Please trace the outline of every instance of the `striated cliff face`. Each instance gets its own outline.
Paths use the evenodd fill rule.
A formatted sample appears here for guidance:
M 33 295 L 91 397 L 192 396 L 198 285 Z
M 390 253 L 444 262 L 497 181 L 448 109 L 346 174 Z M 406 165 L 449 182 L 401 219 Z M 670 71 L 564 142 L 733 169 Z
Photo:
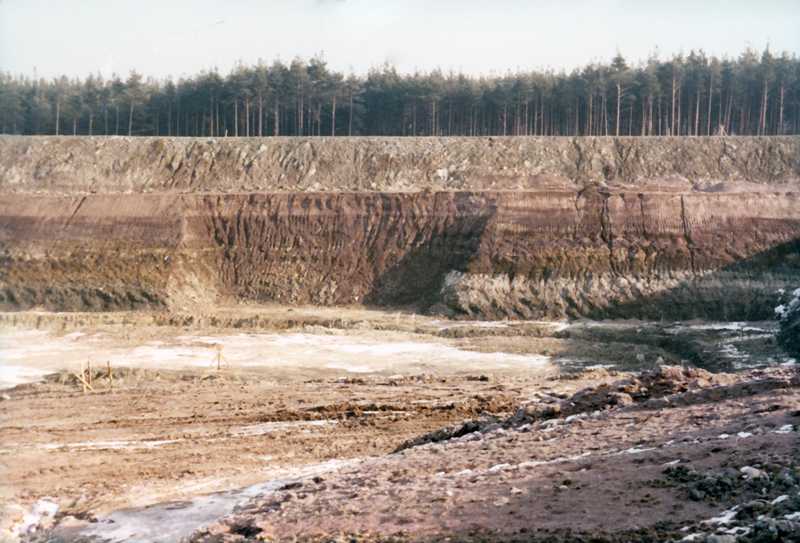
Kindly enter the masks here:
M 9 310 L 39 307 L 55 310 L 106 310 L 163 307 L 186 309 L 231 299 L 280 303 L 414 305 L 426 311 L 475 318 L 553 318 L 606 315 L 647 318 L 771 319 L 778 288 L 790 288 L 800 276 L 800 193 L 673 193 L 590 189 L 579 191 L 481 191 L 393 193 L 308 193 L 209 195 L 91 195 L 76 197 L 5 195 L 0 206 L 2 256 L 0 260 L 0 309 Z
M 219 140 L 135 138 L 0 138 L 0 310 L 39 308 L 62 311 L 140 309 L 192 310 L 228 301 L 335 304 L 411 305 L 423 311 L 464 318 L 529 318 L 600 317 L 746 319 L 772 319 L 779 289 L 796 289 L 800 270 L 799 138 L 681 138 L 319 139 Z M 338 190 L 306 190 L 317 185 Z

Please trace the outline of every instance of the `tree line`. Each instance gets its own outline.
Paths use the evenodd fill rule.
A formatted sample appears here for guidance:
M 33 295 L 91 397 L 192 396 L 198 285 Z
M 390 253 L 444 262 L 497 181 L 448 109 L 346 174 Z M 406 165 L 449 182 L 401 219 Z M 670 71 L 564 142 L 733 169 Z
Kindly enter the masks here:
M 330 70 L 321 55 L 305 60 L 262 62 L 250 66 L 239 63 L 226 77 L 211 69 L 189 78 L 157 80 L 132 71 L 126 79 L 91 75 L 83 81 L 63 76 L 50 80 L 0 74 L 0 130 L 6 134 L 229 137 L 382 135 L 387 136 L 478 136 L 501 135 L 577 136 L 594 135 L 646 136 L 655 135 L 779 135 L 800 133 L 800 63 L 794 54 L 773 55 L 767 48 L 761 55 L 749 48 L 736 59 L 709 57 L 700 51 L 661 61 L 654 55 L 632 67 L 619 52 L 610 63 L 592 63 L 571 72 L 531 71 L 479 77 L 440 70 L 404 75 L 388 64 L 373 68 L 366 76 L 346 75 Z

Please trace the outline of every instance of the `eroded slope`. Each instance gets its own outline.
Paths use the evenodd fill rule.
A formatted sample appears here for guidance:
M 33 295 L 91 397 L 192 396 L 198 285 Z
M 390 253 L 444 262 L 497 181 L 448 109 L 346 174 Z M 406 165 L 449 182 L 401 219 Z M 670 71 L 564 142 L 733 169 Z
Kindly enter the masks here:
M 479 191 L 384 193 L 286 193 L 150 195 L 90 195 L 79 197 L 8 195 L 0 203 L 2 255 L 0 305 L 5 311 L 41 307 L 53 310 L 106 310 L 163 307 L 184 309 L 231 300 L 331 305 L 364 303 L 381 306 L 412 305 L 428 312 L 477 318 L 553 318 L 632 313 L 640 317 L 747 319 L 772 319 L 778 288 L 791 288 L 799 275 L 800 193 L 684 193 L 590 188 L 578 191 Z

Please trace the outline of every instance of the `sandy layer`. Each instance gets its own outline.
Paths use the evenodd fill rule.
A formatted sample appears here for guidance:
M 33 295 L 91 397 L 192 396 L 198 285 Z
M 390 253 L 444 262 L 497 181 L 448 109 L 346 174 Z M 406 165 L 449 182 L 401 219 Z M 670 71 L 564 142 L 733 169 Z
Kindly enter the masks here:
M 691 323 L 654 325 L 639 322 L 552 324 L 534 323 L 449 323 L 407 315 L 340 310 L 336 329 L 330 310 L 264 310 L 262 317 L 276 323 L 268 330 L 146 325 L 147 316 L 17 315 L 4 334 L 3 356 L 24 370 L 10 376 L 28 381 L 47 373 L 46 381 L 3 389 L 0 404 L 0 468 L 3 474 L 2 538 L 21 533 L 29 541 L 215 541 L 321 539 L 347 534 L 364 539 L 552 540 L 667 541 L 691 537 L 699 541 L 718 530 L 731 530 L 743 541 L 760 541 L 759 530 L 795 530 L 800 503 L 800 380 L 792 363 L 774 344 L 775 327 L 762 323 Z M 730 375 L 658 365 L 694 353 L 712 365 L 773 366 Z M 96 390 L 84 394 L 73 373 L 91 355 L 95 366 Z M 230 366 L 207 374 L 218 344 Z M 116 371 L 113 391 L 100 369 L 108 357 Z M 596 366 L 582 373 L 564 372 L 566 357 L 580 362 L 570 370 Z M 4 379 L 10 378 L 8 360 L 4 360 Z M 614 372 L 649 367 L 649 372 Z M 289 322 L 306 326 L 288 332 Z

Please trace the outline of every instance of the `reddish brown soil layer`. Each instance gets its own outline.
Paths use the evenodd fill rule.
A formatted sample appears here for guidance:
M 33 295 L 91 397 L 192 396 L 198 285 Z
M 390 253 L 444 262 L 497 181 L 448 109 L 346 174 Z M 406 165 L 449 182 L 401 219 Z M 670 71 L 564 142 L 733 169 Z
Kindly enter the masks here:
M 63 311 L 201 307 L 227 298 L 264 302 L 331 305 L 368 304 L 383 306 L 411 305 L 450 316 L 548 318 L 612 315 L 680 319 L 693 318 L 758 320 L 772 318 L 778 288 L 793 288 L 800 269 L 800 193 L 682 193 L 592 188 L 581 191 L 520 191 L 210 195 L 97 195 L 69 197 L 8 195 L 0 204 L 0 310 L 16 310 L 37 307 Z

